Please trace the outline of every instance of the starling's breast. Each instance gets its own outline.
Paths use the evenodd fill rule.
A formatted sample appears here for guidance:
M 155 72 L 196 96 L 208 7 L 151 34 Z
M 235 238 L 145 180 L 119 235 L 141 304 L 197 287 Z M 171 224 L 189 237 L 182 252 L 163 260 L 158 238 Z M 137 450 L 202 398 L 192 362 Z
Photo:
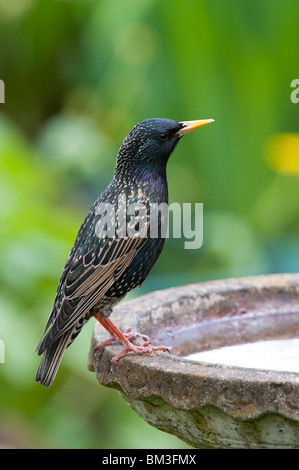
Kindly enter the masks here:
M 129 237 L 139 236 L 138 231 L 144 239 L 144 241 L 127 268 L 106 293 L 106 297 L 113 299 L 123 297 L 126 293 L 142 284 L 161 253 L 165 240 L 167 219 L 165 211 L 165 207 L 167 207 L 168 195 L 166 179 L 161 177 L 156 178 L 131 179 L 129 183 L 123 182 L 119 188 L 117 202 L 117 208 L 118 225 L 123 217 L 124 208 L 122 204 L 126 205 L 126 236 Z M 120 235 L 125 234 L 124 230 Z

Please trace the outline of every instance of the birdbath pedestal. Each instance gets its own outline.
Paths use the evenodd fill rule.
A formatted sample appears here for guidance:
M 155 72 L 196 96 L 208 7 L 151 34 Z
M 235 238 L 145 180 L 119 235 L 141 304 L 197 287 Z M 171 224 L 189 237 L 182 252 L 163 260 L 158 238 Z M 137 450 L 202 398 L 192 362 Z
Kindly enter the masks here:
M 237 366 L 190 360 L 186 356 L 196 352 L 211 350 L 222 347 L 268 340 L 286 340 L 299 337 L 299 275 L 286 274 L 234 279 L 195 284 L 155 292 L 124 303 L 115 308 L 111 318 L 123 332 L 128 328 L 149 336 L 155 345 L 171 346 L 171 354 L 159 351 L 152 356 L 137 356 L 130 353 L 111 368 L 111 359 L 124 348 L 122 344 L 116 342 L 94 355 L 94 346 L 107 338 L 107 334 L 99 324 L 95 325 L 89 357 L 89 369 L 94 370 L 100 385 L 117 389 L 125 400 L 145 421 L 159 429 L 175 435 L 195 448 L 299 448 L 299 372 Z

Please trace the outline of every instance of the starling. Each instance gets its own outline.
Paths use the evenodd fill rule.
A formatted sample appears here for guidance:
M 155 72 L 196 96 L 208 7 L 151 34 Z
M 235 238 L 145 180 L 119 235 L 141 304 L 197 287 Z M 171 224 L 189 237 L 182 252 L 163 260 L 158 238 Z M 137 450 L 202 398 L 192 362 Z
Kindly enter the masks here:
M 43 334 L 37 348 L 38 355 L 43 354 L 35 379 L 47 388 L 52 384 L 66 348 L 72 343 L 86 322 L 94 316 L 112 337 L 95 348 L 100 349 L 112 341 L 120 340 L 126 348 L 111 361 L 116 362 L 130 351 L 139 354 L 150 354 L 157 350 L 168 350 L 163 346 L 153 346 L 145 336 L 127 330 L 124 334 L 115 326 L 109 318 L 113 308 L 128 292 L 142 284 L 161 252 L 166 238 L 161 232 L 161 217 L 156 221 L 159 229 L 156 237 L 150 236 L 151 219 L 149 208 L 151 203 L 157 204 L 168 203 L 168 194 L 166 174 L 166 165 L 170 155 L 183 135 L 190 131 L 213 121 L 209 120 L 188 121 L 180 122 L 167 119 L 149 119 L 139 123 L 132 129 L 124 140 L 119 151 L 113 180 L 96 200 L 82 224 L 63 270 L 52 309 Z M 131 341 L 139 336 L 146 342 L 141 346 L 136 346 Z M 138 207 L 136 211 L 132 213 L 132 207 Z M 138 210 L 145 207 L 145 211 Z

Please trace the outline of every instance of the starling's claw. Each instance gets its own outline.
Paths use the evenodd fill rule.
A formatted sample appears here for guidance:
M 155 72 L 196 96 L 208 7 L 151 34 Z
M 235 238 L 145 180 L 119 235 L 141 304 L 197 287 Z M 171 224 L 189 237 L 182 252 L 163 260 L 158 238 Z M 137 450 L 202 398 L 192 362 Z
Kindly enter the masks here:
M 110 368 L 110 372 L 114 375 L 115 375 L 115 372 L 113 370 L 113 363 L 111 362 Z

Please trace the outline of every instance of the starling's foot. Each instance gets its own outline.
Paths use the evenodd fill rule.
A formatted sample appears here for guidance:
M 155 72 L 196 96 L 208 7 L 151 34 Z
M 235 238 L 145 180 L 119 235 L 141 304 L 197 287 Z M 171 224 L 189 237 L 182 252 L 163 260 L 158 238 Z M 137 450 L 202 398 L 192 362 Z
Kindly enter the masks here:
M 155 351 L 162 351 L 170 353 L 170 351 L 167 347 L 163 346 L 157 346 L 149 345 L 149 342 L 145 342 L 142 346 L 136 346 L 133 344 L 127 345 L 125 349 L 112 358 L 111 362 L 112 364 L 116 364 L 119 360 L 130 352 L 140 355 L 146 354 L 153 355 Z
M 95 352 L 101 350 L 105 346 L 112 343 L 118 339 L 125 345 L 125 349 L 115 356 L 111 361 L 111 365 L 117 363 L 119 360 L 130 352 L 137 354 L 148 354 L 152 355 L 156 351 L 161 350 L 159 351 L 170 352 L 168 347 L 162 346 L 153 346 L 149 338 L 145 335 L 137 333 L 132 333 L 130 327 L 124 334 L 113 324 L 109 318 L 103 318 L 98 314 L 95 315 L 95 317 L 109 333 L 112 337 L 96 346 Z M 145 341 L 143 345 L 139 346 L 132 344 L 132 340 L 137 338 L 141 338 Z
M 124 337 L 130 342 L 135 339 L 142 338 L 145 342 L 149 343 L 150 341 L 149 337 L 135 332 L 131 332 L 131 328 L 128 328 L 124 334 Z M 103 349 L 106 346 L 112 343 L 117 341 L 121 341 L 114 333 L 110 338 L 104 341 L 99 343 L 95 348 L 94 350 L 94 354 L 99 351 Z

